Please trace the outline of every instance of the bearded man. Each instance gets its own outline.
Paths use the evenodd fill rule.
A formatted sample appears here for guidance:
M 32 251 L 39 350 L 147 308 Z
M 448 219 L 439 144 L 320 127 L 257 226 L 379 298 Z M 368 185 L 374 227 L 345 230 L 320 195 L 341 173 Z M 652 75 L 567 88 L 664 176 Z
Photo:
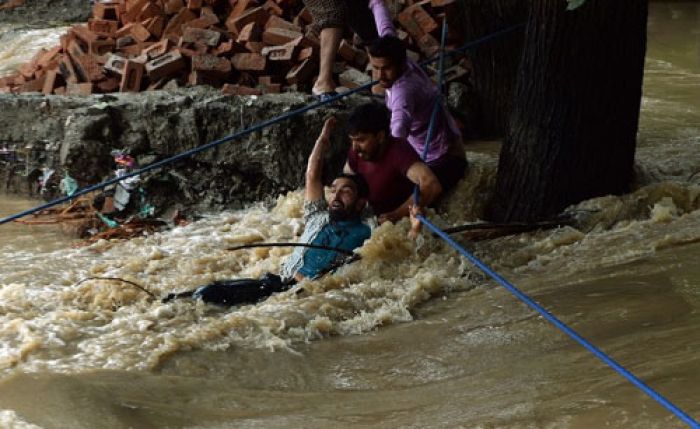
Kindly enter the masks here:
M 319 248 L 298 247 L 284 262 L 279 275 L 268 273 L 260 279 L 242 279 L 218 281 L 198 288 L 191 295 L 206 302 L 224 305 L 232 305 L 257 302 L 276 292 L 280 292 L 305 279 L 315 279 L 342 264 L 348 253 L 361 246 L 371 236 L 371 228 L 362 221 L 362 212 L 366 205 L 369 192 L 367 183 L 361 175 L 344 173 L 335 178 L 330 187 L 328 198 L 324 198 L 324 190 L 322 182 L 322 166 L 323 156 L 329 144 L 330 136 L 336 122 L 335 118 L 328 118 L 307 162 L 304 208 L 305 229 L 300 239 L 301 243 L 325 247 Z M 171 295 L 169 298 L 186 296 L 185 294 Z

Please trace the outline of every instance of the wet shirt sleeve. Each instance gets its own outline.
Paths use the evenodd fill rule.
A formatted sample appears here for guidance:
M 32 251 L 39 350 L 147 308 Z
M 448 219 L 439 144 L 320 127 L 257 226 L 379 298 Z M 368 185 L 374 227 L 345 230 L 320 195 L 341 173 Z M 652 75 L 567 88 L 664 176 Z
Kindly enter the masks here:
M 318 200 L 312 201 L 305 200 L 303 208 L 303 219 L 307 224 L 320 214 L 324 213 L 328 207 L 327 203 L 325 199 L 322 198 Z
M 387 100 L 387 107 L 391 113 L 390 129 L 393 136 L 400 139 L 407 139 L 409 135 L 414 111 L 414 104 L 410 102 L 407 87 L 398 81 L 391 90 L 391 98 Z

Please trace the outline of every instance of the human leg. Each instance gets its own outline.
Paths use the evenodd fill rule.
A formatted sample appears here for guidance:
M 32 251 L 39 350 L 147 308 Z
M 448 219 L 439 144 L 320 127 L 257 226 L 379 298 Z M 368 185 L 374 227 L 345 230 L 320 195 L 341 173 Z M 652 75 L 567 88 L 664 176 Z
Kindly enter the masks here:
M 320 94 L 333 92 L 336 87 L 335 81 L 333 79 L 333 68 L 335 57 L 339 47 L 343 32 L 343 28 L 333 27 L 322 28 L 320 35 L 319 70 L 319 74 L 312 90 L 313 94 Z

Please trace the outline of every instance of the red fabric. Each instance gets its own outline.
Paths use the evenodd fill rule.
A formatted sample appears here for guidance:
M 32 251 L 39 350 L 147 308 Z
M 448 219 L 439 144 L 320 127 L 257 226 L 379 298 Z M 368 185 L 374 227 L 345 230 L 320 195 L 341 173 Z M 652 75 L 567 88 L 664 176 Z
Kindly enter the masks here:
M 401 205 L 412 193 L 414 185 L 406 176 L 407 170 L 416 162 L 421 161 L 413 149 L 406 141 L 392 138 L 380 159 L 369 161 L 363 160 L 351 148 L 348 153 L 348 164 L 353 171 L 362 175 L 368 183 L 370 191 L 369 202 L 374 211 L 378 215 L 392 211 Z

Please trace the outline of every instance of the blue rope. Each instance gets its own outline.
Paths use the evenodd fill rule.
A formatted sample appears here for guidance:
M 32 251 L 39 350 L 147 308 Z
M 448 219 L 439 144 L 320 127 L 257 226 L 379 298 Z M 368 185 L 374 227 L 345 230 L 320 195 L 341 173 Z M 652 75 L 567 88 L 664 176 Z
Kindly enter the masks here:
M 70 196 L 62 197 L 25 211 L 0 219 L 0 226 L 23 217 L 72 200 L 77 197 L 103 188 L 128 178 L 132 177 L 154 170 L 212 148 L 237 138 L 245 136 L 264 128 L 318 108 L 324 105 L 333 103 L 345 97 L 369 88 L 379 81 L 373 81 L 352 90 L 306 106 L 268 120 L 262 121 L 248 128 L 223 138 L 154 163 L 117 178 L 112 178 L 101 183 L 78 190 Z M 470 42 L 457 49 L 449 51 L 445 55 L 450 56 L 462 53 L 467 50 L 487 42 L 496 38 L 524 27 L 524 22 L 493 33 Z M 434 62 L 440 58 L 433 58 L 420 63 L 421 67 Z
M 438 60 L 438 89 L 436 98 L 432 110 L 423 150 L 420 159 L 425 162 L 434 131 L 434 126 L 437 114 L 442 104 L 442 93 L 444 78 L 444 62 L 446 37 L 448 29 L 446 21 L 446 17 L 443 17 L 440 48 Z M 420 199 L 420 191 L 419 184 L 415 184 L 413 192 L 413 197 L 414 205 L 418 206 Z
M 682 410 L 654 390 L 630 372 L 549 312 L 478 259 L 457 243 L 446 233 L 429 221 L 422 215 L 417 215 L 418 219 L 431 230 L 439 236 L 481 270 L 527 305 L 535 310 L 546 319 L 601 360 L 674 414 L 690 427 L 696 429 L 700 429 L 700 424 Z

